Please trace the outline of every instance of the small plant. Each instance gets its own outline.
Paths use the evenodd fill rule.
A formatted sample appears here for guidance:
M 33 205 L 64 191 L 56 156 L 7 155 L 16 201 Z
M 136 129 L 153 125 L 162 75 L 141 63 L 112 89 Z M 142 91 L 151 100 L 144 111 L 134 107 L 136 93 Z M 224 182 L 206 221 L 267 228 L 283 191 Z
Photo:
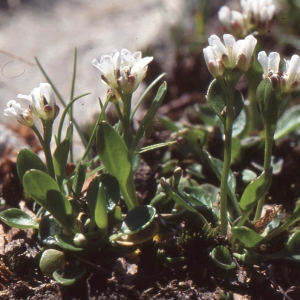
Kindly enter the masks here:
M 262 37 L 267 31 L 272 18 L 279 10 L 273 1 L 253 1 L 241 0 L 242 12 L 233 11 L 223 6 L 219 12 L 219 19 L 229 33 L 223 35 L 223 41 L 215 33 L 208 38 L 208 46 L 202 48 L 205 65 L 213 78 L 207 90 L 205 103 L 197 104 L 190 108 L 200 124 L 194 125 L 175 122 L 165 116 L 158 116 L 159 121 L 172 133 L 169 142 L 142 147 L 142 138 L 152 130 L 153 121 L 166 94 L 167 86 L 165 82 L 161 84 L 149 108 L 135 130 L 131 126 L 136 113 L 148 92 L 164 75 L 159 76 L 148 87 L 135 106 L 132 105 L 132 96 L 146 75 L 148 66 L 154 57 L 142 57 L 141 52 L 130 53 L 126 48 L 101 57 L 99 62 L 95 59 L 91 62 L 101 73 L 101 79 L 108 87 L 106 102 L 99 101 L 101 110 L 87 142 L 73 116 L 72 107 L 75 102 L 88 94 L 73 97 L 76 72 L 76 50 L 70 100 L 65 102 L 37 60 L 37 62 L 49 83 L 42 83 L 28 95 L 17 96 L 30 102 L 28 108 L 24 109 L 14 100 L 9 101 L 5 114 L 12 117 L 35 132 L 44 150 L 45 161 L 31 150 L 23 149 L 18 153 L 17 170 L 27 198 L 35 200 L 38 210 L 34 219 L 20 209 L 12 208 L 0 213 L 0 219 L 11 226 L 23 229 L 34 228 L 42 246 L 40 258 L 40 268 L 45 275 L 50 276 L 63 285 L 71 285 L 86 272 L 85 268 L 71 269 L 68 263 L 69 253 L 83 260 L 91 253 L 103 254 L 103 260 L 114 255 L 133 253 L 138 249 L 151 248 L 151 263 L 155 258 L 161 266 L 174 270 L 183 264 L 207 264 L 213 262 L 217 269 L 232 270 L 243 264 L 251 265 L 275 259 L 299 260 L 300 234 L 293 228 L 300 217 L 299 200 L 289 217 L 283 220 L 282 205 L 268 205 L 266 200 L 276 174 L 280 174 L 284 160 L 273 156 L 273 146 L 293 131 L 299 142 L 299 133 L 294 132 L 300 126 L 300 105 L 289 108 L 291 95 L 299 85 L 300 67 L 300 56 L 294 55 L 283 65 L 278 52 L 265 53 L 267 48 Z M 170 145 L 156 168 L 156 184 L 152 191 L 155 195 L 145 206 L 136 192 L 134 175 L 141 163 L 141 153 Z M 67 164 L 74 161 L 72 143 L 75 128 L 81 137 L 85 150 L 81 158 L 77 161 L 73 171 L 66 173 Z M 112 126 L 107 120 L 106 110 L 109 103 L 113 104 L 119 121 Z M 60 117 L 59 126 L 52 145 L 53 122 Z M 95 157 L 91 156 L 91 148 L 95 144 L 97 153 Z M 67 131 L 62 130 L 68 115 L 69 121 Z M 56 99 L 58 98 L 63 108 L 60 115 Z M 42 132 L 36 122 L 37 117 L 42 123 Z M 239 88 L 243 76 L 245 77 L 243 90 Z M 200 276 L 205 276 L 207 270 L 204 266 Z
M 247 264 L 257 263 L 270 259 L 284 258 L 298 260 L 300 236 L 297 232 L 290 236 L 282 251 L 277 253 L 265 252 L 261 250 L 262 245 L 268 245 L 300 219 L 298 204 L 291 215 L 284 223 L 280 224 L 279 213 L 281 206 L 265 206 L 265 198 L 272 182 L 272 176 L 281 170 L 272 157 L 273 142 L 279 140 L 299 126 L 299 107 L 294 107 L 286 111 L 291 93 L 299 86 L 300 66 L 300 59 L 298 55 L 293 55 L 290 60 L 285 60 L 285 70 L 281 73 L 279 69 L 280 55 L 273 51 L 268 56 L 264 51 L 260 51 L 257 56 L 260 67 L 255 60 L 255 71 L 252 66 L 257 40 L 252 34 L 243 39 L 237 40 L 230 34 L 223 34 L 224 45 L 215 34 L 208 38 L 209 46 L 203 49 L 205 61 L 208 69 L 215 79 L 211 83 L 207 92 L 206 99 L 209 106 L 200 105 L 197 111 L 204 125 L 197 127 L 175 125 L 163 115 L 159 118 L 167 128 L 174 132 L 173 138 L 182 137 L 186 139 L 189 149 L 200 160 L 202 165 L 189 165 L 185 171 L 195 178 L 202 181 L 206 179 L 203 169 L 208 165 L 220 182 L 220 188 L 207 183 L 201 184 L 186 178 L 181 178 L 183 170 L 177 169 L 169 180 L 162 178 L 160 182 L 162 189 L 152 203 L 156 208 L 165 207 L 171 200 L 176 203 L 175 207 L 171 204 L 166 212 L 173 208 L 178 213 L 182 208 L 196 215 L 204 227 L 212 227 L 207 231 L 221 234 L 228 239 L 230 246 L 218 245 L 211 252 L 211 258 L 222 269 L 231 269 L 237 266 L 232 256 Z M 219 18 L 228 30 L 240 36 L 256 29 L 260 32 L 264 32 L 275 10 L 274 4 L 266 3 L 260 11 L 255 5 L 259 2 L 242 1 L 243 13 L 230 12 L 226 6 L 220 9 Z M 244 182 L 249 183 L 242 190 L 236 191 L 236 179 L 229 166 L 242 161 L 243 153 L 255 145 L 264 146 L 263 166 L 255 164 L 261 172 L 258 176 L 246 168 L 243 173 Z M 216 124 L 220 127 L 223 138 L 223 151 L 222 160 L 211 155 L 206 149 L 211 126 Z M 250 105 L 245 106 L 243 94 L 235 87 L 244 73 L 249 81 L 249 94 Z M 250 136 L 253 130 L 258 130 L 252 117 L 255 110 L 255 103 L 258 103 L 264 130 L 257 136 Z M 258 82 L 257 90 L 253 96 L 253 82 Z M 205 209 L 211 210 L 212 214 L 206 214 Z M 263 72 L 263 79 L 261 80 L 261 67 Z
M 84 274 L 84 269 L 78 271 L 73 278 L 63 278 L 65 263 L 63 250 L 84 254 L 101 248 L 133 247 L 151 238 L 157 233 L 157 226 L 154 221 L 155 213 L 154 207 L 138 204 L 133 178 L 133 174 L 139 161 L 139 143 L 145 132 L 147 124 L 151 123 L 166 93 L 166 83 L 162 84 L 155 98 L 135 134 L 132 132 L 130 124 L 145 95 L 145 93 L 133 109 L 130 98 L 146 74 L 148 64 L 154 58 L 150 57 L 141 58 L 141 52 L 131 53 L 124 48 L 120 53 L 115 49 L 112 55 L 103 55 L 98 63 L 95 59 L 92 63 L 102 72 L 101 79 L 110 87 L 106 101 L 101 107 L 101 112 L 84 152 L 75 169 L 71 174 L 66 174 L 66 168 L 69 158 L 72 153 L 73 127 L 76 122 L 72 115 L 72 106 L 75 101 L 88 94 L 84 94 L 74 98 L 74 77 L 70 101 L 67 105 L 54 87 L 54 91 L 49 83 L 41 83 L 39 87 L 34 89 L 29 96 L 17 95 L 29 101 L 29 107 L 24 109 L 14 100 L 9 101 L 4 115 L 13 117 L 20 123 L 29 127 L 35 132 L 43 148 L 46 160 L 46 164 L 31 150 L 23 149 L 18 153 L 17 164 L 18 175 L 28 197 L 33 199 L 40 207 L 35 220 L 19 209 L 14 208 L 1 212 L 0 219 L 9 225 L 20 229 L 32 228 L 37 229 L 39 237 L 44 247 L 39 266 L 45 275 L 52 276 L 59 282 L 65 285 L 71 284 Z M 58 115 L 59 109 L 55 99 L 55 91 L 64 107 L 55 141 L 57 147 L 51 152 L 52 129 L 54 121 Z M 121 121 L 112 127 L 106 120 L 105 109 L 110 101 L 114 104 Z M 88 160 L 86 160 L 96 137 L 97 159 Z M 64 139 L 62 140 L 62 126 L 67 114 L 70 114 L 70 122 Z M 128 210 L 124 215 L 119 204 L 121 194 Z M 36 126 L 35 116 L 41 120 L 43 127 L 43 135 Z M 93 167 L 98 158 L 101 162 L 101 166 Z M 89 181 L 85 192 L 82 187 Z M 76 71 L 76 51 L 74 69 Z M 162 76 L 149 87 L 150 89 Z

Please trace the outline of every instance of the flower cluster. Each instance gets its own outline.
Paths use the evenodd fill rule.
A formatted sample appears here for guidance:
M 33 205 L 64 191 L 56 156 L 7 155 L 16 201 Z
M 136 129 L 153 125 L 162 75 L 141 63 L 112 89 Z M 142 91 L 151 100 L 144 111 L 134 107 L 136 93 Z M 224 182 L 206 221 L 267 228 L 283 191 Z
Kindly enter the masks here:
M 140 51 L 132 53 L 126 49 L 122 49 L 121 51 L 113 50 L 113 53 L 110 55 L 105 55 L 101 56 L 99 63 L 95 58 L 91 63 L 100 70 L 102 74 L 101 78 L 113 91 L 117 91 L 126 94 L 132 94 L 136 90 L 138 86 L 144 78 L 146 74 L 148 66 L 147 66 L 153 59 L 153 57 L 146 57 L 142 58 L 142 55 Z
M 268 27 L 268 25 L 276 11 L 278 7 L 277 1 L 273 0 L 241 0 L 240 3 L 242 8 L 242 12 L 240 12 L 233 10 L 232 11 L 226 6 L 221 7 L 219 11 L 219 19 L 224 26 L 227 31 L 235 35 L 240 36 L 246 36 L 249 32 L 256 31 L 260 33 L 265 33 Z
M 257 40 L 251 35 L 247 36 L 245 39 L 236 41 L 234 37 L 229 34 L 223 35 L 224 45 L 221 41 L 216 35 L 212 35 L 208 40 L 209 44 L 203 51 L 205 60 L 208 68 L 212 75 L 216 78 L 223 76 L 225 69 L 236 69 L 242 72 L 246 72 L 250 67 L 253 61 L 253 56 L 252 56 Z
M 8 108 L 4 110 L 4 115 L 9 116 L 15 118 L 18 122 L 22 124 L 30 127 L 34 125 L 33 115 L 31 110 L 30 109 L 26 109 L 24 110 L 19 103 L 18 103 L 14 100 L 10 100 L 7 104 L 7 106 Z
M 258 52 L 258 60 L 261 65 L 263 69 L 264 74 L 264 78 L 269 77 L 275 86 L 276 87 L 280 87 L 282 92 L 286 93 L 290 93 L 296 89 L 300 82 L 300 57 L 297 55 L 293 55 L 290 60 L 285 60 L 286 66 L 286 70 L 284 71 L 282 76 L 280 76 L 279 68 L 280 56 L 277 52 L 271 52 L 268 57 L 265 51 Z
M 19 98 L 25 99 L 29 101 L 29 109 L 23 109 L 20 104 L 13 100 L 12 100 L 7 103 L 8 108 L 4 110 L 4 114 L 8 116 L 14 117 L 17 121 L 25 125 L 30 127 L 34 125 L 33 114 L 42 120 L 54 120 L 59 112 L 59 108 L 56 103 L 55 96 L 52 88 L 50 84 L 46 83 L 40 83 L 39 87 L 33 89 L 30 95 L 24 95 L 20 94 L 16 96 Z

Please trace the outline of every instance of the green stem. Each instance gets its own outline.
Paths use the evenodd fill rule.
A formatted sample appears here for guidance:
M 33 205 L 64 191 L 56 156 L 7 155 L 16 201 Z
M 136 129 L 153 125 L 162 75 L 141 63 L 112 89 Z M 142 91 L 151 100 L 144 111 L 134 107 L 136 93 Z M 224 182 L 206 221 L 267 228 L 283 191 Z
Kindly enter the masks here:
M 96 124 L 94 127 L 91 135 L 87 145 L 85 149 L 85 151 L 81 159 L 83 161 L 87 156 L 92 146 L 93 145 L 97 130 L 98 126 L 99 123 L 103 120 L 105 115 L 105 111 L 110 101 L 110 97 L 107 97 L 106 102 L 105 102 L 98 119 Z M 101 101 L 100 99 L 99 101 Z
M 271 159 L 273 144 L 273 140 L 274 130 L 271 129 L 270 126 L 266 126 L 265 129 L 265 140 L 264 159 L 264 170 L 266 170 L 270 168 L 271 166 Z M 264 203 L 265 195 L 259 199 L 256 210 L 254 221 L 257 221 L 261 216 L 262 211 Z
M 249 111 L 249 129 L 248 129 L 250 133 L 259 128 L 261 122 L 260 121 L 260 115 L 258 107 L 258 104 L 256 96 L 256 92 L 257 86 L 256 82 L 251 81 L 250 76 L 247 76 L 249 85 L 248 90 Z
M 55 179 L 55 174 L 53 164 L 51 149 L 52 130 L 53 120 L 42 120 L 43 125 L 44 135 L 43 144 L 42 144 L 45 155 L 47 165 L 49 174 L 51 177 Z
M 221 234 L 225 236 L 227 235 L 227 226 L 228 222 L 227 211 L 227 194 L 228 178 L 231 160 L 231 155 L 232 133 L 232 129 L 234 116 L 233 111 L 233 105 L 234 101 L 233 97 L 234 93 L 234 89 L 230 87 L 227 87 L 227 97 L 226 116 L 225 127 L 224 134 L 225 132 L 224 153 L 224 160 L 221 180 L 220 201 L 220 208 L 221 230 Z
M 74 62 L 72 79 L 70 95 L 70 100 L 71 102 L 74 97 L 75 84 L 76 74 L 77 53 L 77 49 L 75 46 L 74 55 Z M 72 143 L 73 137 L 73 130 L 70 137 L 70 161 L 72 164 L 74 160 L 73 153 L 73 141 Z M 74 123 L 73 122 L 73 106 L 71 106 L 69 112 L 69 116 L 70 122 Z
M 131 104 L 131 100 L 132 94 L 127 94 L 122 96 L 123 106 L 123 123 L 124 141 L 127 148 L 128 150 L 130 147 L 131 140 L 130 127 L 130 122 Z

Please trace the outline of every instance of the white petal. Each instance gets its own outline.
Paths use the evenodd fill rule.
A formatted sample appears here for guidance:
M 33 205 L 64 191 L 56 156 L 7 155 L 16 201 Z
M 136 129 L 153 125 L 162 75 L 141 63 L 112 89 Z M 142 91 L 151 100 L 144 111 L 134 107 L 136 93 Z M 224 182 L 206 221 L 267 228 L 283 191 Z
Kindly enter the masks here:
M 222 6 L 219 11 L 218 14 L 219 19 L 220 21 L 227 29 L 230 28 L 231 24 L 231 12 L 228 6 Z
M 224 43 L 226 47 L 229 46 L 233 46 L 236 42 L 235 38 L 232 35 L 228 34 L 224 34 L 223 37 Z
M 212 35 L 212 36 L 208 38 L 209 45 L 213 48 L 215 53 L 218 57 L 220 59 L 221 59 L 223 54 L 227 54 L 227 53 L 226 49 L 224 45 L 221 41 L 216 35 Z
M 32 100 L 31 95 L 27 95 L 19 94 L 16 96 L 19 98 L 25 99 L 31 102 Z
M 269 69 L 269 60 L 265 51 L 260 51 L 258 54 L 257 60 L 258 60 L 263 69 L 264 75 L 266 77 L 268 77 Z
M 279 72 L 278 71 L 279 69 L 280 57 L 279 53 L 275 52 L 271 52 L 269 55 L 269 70 L 273 73 Z

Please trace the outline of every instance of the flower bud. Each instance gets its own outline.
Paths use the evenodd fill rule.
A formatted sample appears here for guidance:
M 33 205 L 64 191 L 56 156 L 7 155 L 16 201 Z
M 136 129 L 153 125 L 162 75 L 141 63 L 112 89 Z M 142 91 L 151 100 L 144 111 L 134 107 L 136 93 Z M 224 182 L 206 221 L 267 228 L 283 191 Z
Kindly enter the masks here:
M 285 60 L 286 64 L 286 71 L 281 78 L 281 82 L 282 92 L 286 93 L 290 93 L 296 89 L 300 82 L 300 57 L 297 55 L 293 55 L 291 59 L 292 60 Z
M 20 123 L 29 127 L 31 127 L 35 124 L 34 123 L 32 112 L 31 110 L 27 109 L 24 110 L 19 103 L 18 103 L 14 100 L 10 100 L 7 104 L 7 106 L 8 108 L 4 110 L 4 115 L 9 116 L 14 118 Z
M 40 86 L 32 90 L 31 94 L 27 96 L 28 95 L 24 95 L 20 94 L 16 97 L 21 98 L 28 100 L 29 102 L 30 100 L 30 108 L 34 114 L 38 117 L 43 120 L 54 120 L 58 114 L 59 112 L 59 108 L 56 103 L 54 92 L 50 84 L 46 83 L 40 83 Z

